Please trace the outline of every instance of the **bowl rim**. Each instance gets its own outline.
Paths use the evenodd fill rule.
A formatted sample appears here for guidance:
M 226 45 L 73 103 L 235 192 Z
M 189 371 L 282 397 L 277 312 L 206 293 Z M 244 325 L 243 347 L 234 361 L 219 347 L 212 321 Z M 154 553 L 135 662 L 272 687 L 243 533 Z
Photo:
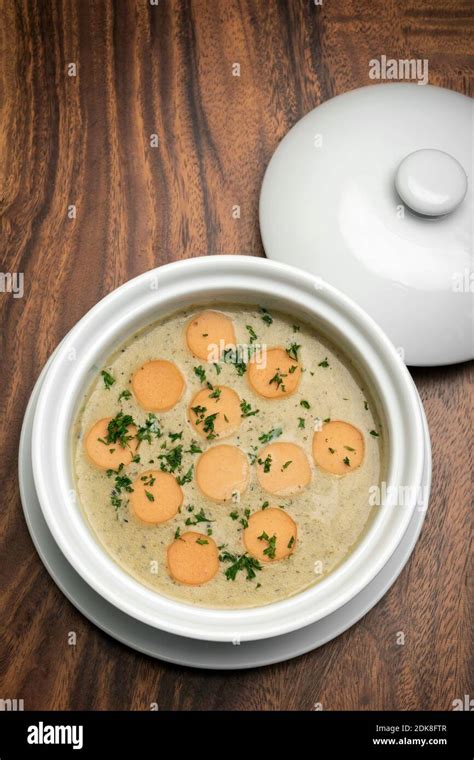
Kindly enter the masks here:
M 425 443 L 417 393 L 407 368 L 383 331 L 359 306 L 327 283 L 288 265 L 249 256 L 225 256 L 217 255 L 177 261 L 145 272 L 108 294 L 80 319 L 58 348 L 46 376 L 38 400 L 33 424 L 32 447 L 33 473 L 39 501 L 50 531 L 69 562 L 92 588 L 124 612 L 145 623 L 178 635 L 217 641 L 242 641 L 280 635 L 316 621 L 344 604 L 373 579 L 397 547 L 416 506 L 415 495 L 401 509 L 389 492 L 366 534 L 343 563 L 317 584 L 291 598 L 256 608 L 227 610 L 199 607 L 173 600 L 139 583 L 116 563 L 99 543 L 75 499 L 69 445 L 71 423 L 74 418 L 78 400 L 96 372 L 92 367 L 100 355 L 102 361 L 130 333 L 171 311 L 192 303 L 222 301 L 255 303 L 274 300 L 298 310 L 307 310 L 307 322 L 321 322 L 338 333 L 346 354 L 359 363 L 374 385 L 373 392 L 383 404 L 391 450 L 386 484 L 420 487 Z M 76 358 L 70 361 L 71 350 Z M 52 446 L 43 446 L 46 439 Z

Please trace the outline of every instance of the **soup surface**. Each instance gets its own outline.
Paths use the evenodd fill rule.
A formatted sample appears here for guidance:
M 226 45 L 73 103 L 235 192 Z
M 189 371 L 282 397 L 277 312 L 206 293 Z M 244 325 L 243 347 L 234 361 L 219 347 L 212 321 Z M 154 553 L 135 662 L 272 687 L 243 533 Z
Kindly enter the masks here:
M 240 608 L 259 606 L 290 597 L 324 578 L 346 558 L 366 529 L 372 514 L 368 490 L 382 480 L 383 432 L 367 391 L 346 357 L 311 327 L 286 315 L 258 307 L 225 304 L 187 309 L 166 317 L 133 336 L 109 359 L 85 397 L 74 426 L 74 465 L 79 502 L 101 545 L 124 570 L 148 587 L 177 600 L 207 607 Z

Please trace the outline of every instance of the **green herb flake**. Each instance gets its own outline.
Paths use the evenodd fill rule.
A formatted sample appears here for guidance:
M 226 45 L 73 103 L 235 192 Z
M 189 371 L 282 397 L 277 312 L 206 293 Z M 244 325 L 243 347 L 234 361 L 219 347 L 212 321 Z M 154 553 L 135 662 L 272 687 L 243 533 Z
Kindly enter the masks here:
M 214 520 L 208 517 L 205 513 L 202 507 L 199 512 L 194 514 L 194 519 L 190 517 L 186 519 L 185 523 L 187 526 L 191 526 L 199 524 L 204 522 L 209 523 L 214 522 Z
M 188 453 L 193 454 L 202 453 L 202 450 L 196 441 L 192 440 L 190 446 L 190 448 L 185 452 Z
M 181 486 L 192 481 L 193 475 L 193 466 L 192 464 L 185 474 L 176 478 L 177 483 Z
M 273 323 L 273 319 L 272 317 L 266 308 L 260 306 L 260 310 L 261 318 L 268 326 L 272 324 Z
M 219 556 L 219 561 L 232 564 L 225 571 L 225 576 L 227 580 L 235 581 L 238 573 L 243 571 L 246 575 L 246 580 L 253 580 L 256 576 L 256 571 L 261 571 L 263 568 L 258 560 L 245 554 L 241 555 L 236 555 L 224 550 Z
M 207 434 L 206 436 L 209 441 L 217 437 L 217 433 L 215 433 L 214 424 L 215 420 L 218 416 L 218 412 L 212 414 L 205 417 L 204 420 L 203 431 Z
M 182 444 L 178 444 L 177 446 L 172 448 L 164 453 L 159 455 L 158 457 L 161 461 L 160 466 L 161 470 L 164 471 L 173 473 L 181 466 L 182 462 L 182 458 L 183 448 Z
M 104 385 L 107 390 L 110 390 L 111 386 L 115 384 L 116 381 L 114 377 L 108 372 L 106 370 L 102 370 L 101 373 L 100 373 L 103 379 Z
M 276 535 L 269 537 L 267 533 L 264 530 L 260 536 L 258 536 L 258 540 L 267 542 L 268 546 L 264 549 L 263 554 L 269 557 L 269 559 L 274 559 L 276 555 Z
M 274 383 L 277 387 L 277 389 L 280 388 L 282 392 L 285 392 L 284 377 L 287 377 L 286 373 L 280 373 L 278 370 L 273 377 L 269 380 L 269 385 Z
M 193 368 L 194 373 L 203 385 L 206 381 L 206 373 L 202 365 L 200 365 Z
M 119 413 L 109 421 L 107 428 L 107 435 L 105 439 L 98 439 L 102 442 L 107 445 L 119 442 L 122 447 L 126 447 L 128 443 L 133 437 L 133 435 L 129 434 L 129 427 L 135 424 L 132 416 L 119 411 Z
M 286 353 L 287 353 L 289 357 L 297 361 L 298 359 L 298 351 L 301 347 L 301 345 L 296 343 L 292 343 L 289 348 L 286 349 Z
M 159 421 L 154 413 L 149 413 L 145 422 L 144 425 L 139 427 L 136 436 L 139 441 L 143 441 L 144 440 L 151 444 L 153 437 L 158 438 L 162 437 L 162 432 L 159 426 Z
M 260 458 L 257 460 L 259 465 L 263 466 L 264 473 L 268 473 L 270 471 L 271 467 L 272 460 L 271 455 L 268 455 L 264 461 Z
M 245 374 L 247 367 L 246 363 L 243 360 L 239 359 L 239 352 L 231 348 L 227 348 L 222 354 L 222 359 L 225 363 L 229 364 L 233 364 L 239 376 L 243 376 Z
M 252 344 L 259 339 L 255 331 L 251 325 L 246 325 L 246 328 L 249 334 L 250 342 L 250 344 Z
M 241 416 L 242 417 L 244 418 L 253 416 L 259 413 L 259 409 L 252 410 L 252 407 L 250 403 L 249 403 L 244 399 L 240 402 Z
M 278 427 L 279 428 L 272 428 L 268 433 L 264 433 L 259 436 L 258 440 L 262 443 L 267 443 L 281 436 L 283 432 L 282 428 Z

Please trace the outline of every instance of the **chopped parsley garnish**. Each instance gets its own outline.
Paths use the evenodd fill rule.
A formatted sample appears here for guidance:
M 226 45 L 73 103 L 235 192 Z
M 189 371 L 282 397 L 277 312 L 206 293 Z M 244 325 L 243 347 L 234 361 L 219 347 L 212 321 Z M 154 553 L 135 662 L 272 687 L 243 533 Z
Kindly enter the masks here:
M 191 410 L 199 419 L 199 420 L 203 420 L 206 410 L 207 412 L 207 407 L 205 407 L 201 405 L 197 405 L 193 407 L 192 406 Z M 196 420 L 196 424 L 199 424 L 198 420 L 197 422 Z
M 246 325 L 246 328 L 249 333 L 250 340 L 250 344 L 251 344 L 257 340 L 258 338 L 257 334 L 255 332 L 252 326 L 248 325 Z
M 350 466 L 350 461 L 348 457 L 347 456 L 343 459 L 343 463 L 348 466 Z
M 108 469 L 106 473 L 108 477 L 115 475 L 115 479 L 114 486 L 111 492 L 111 504 L 117 511 L 122 505 L 122 499 L 120 495 L 123 491 L 129 493 L 133 492 L 132 481 L 128 476 L 122 473 L 124 466 L 122 462 L 116 470 Z
M 317 365 L 320 367 L 326 368 L 329 367 L 329 363 L 326 356 L 326 358 Z
M 98 439 L 103 443 L 107 445 L 119 442 L 123 448 L 127 446 L 129 441 L 133 438 L 133 435 L 129 434 L 128 429 L 131 426 L 135 424 L 132 416 L 119 411 L 119 413 L 109 421 L 107 428 L 107 435 L 105 439 Z
M 262 320 L 269 326 L 273 323 L 273 319 L 272 317 L 266 308 L 260 307 L 260 312 Z
M 259 537 L 258 535 L 258 540 L 267 542 L 268 546 L 264 549 L 263 554 L 271 559 L 274 559 L 276 555 L 276 537 L 275 533 L 271 538 L 264 530 Z
M 160 438 L 163 435 L 159 426 L 159 421 L 154 413 L 149 413 L 146 420 L 144 425 L 139 427 L 137 433 L 137 438 L 140 442 L 144 440 L 151 444 L 152 441 L 152 437 Z
M 331 454 L 334 454 L 336 450 L 334 448 L 328 447 L 328 451 L 329 450 Z
M 246 364 L 243 360 L 239 359 L 238 351 L 231 348 L 224 350 L 222 354 L 222 360 L 226 363 L 234 365 L 238 375 L 243 376 L 247 368 Z
M 175 540 L 179 540 L 178 539 L 182 540 L 184 539 L 180 539 L 180 527 L 178 527 L 175 532 L 174 536 Z
M 267 501 L 265 501 L 262 505 L 261 509 L 264 510 L 269 507 L 269 502 Z
M 301 406 L 306 409 L 310 409 L 310 405 L 308 401 L 304 399 L 303 398 L 300 402 L 300 406 Z
M 154 502 L 155 500 L 153 494 L 146 490 L 144 491 L 146 496 L 149 501 Z
M 271 467 L 272 460 L 271 455 L 268 455 L 264 461 L 260 457 L 258 460 L 258 464 L 262 466 L 263 466 L 264 473 L 268 473 L 270 471 Z
M 222 392 L 221 389 L 216 387 L 209 395 L 209 398 L 213 398 L 217 400 L 220 398 Z
M 176 478 L 177 483 L 181 486 L 187 483 L 192 481 L 193 473 L 193 466 L 192 464 L 185 474 Z
M 252 447 L 253 451 L 248 452 L 248 456 L 250 464 L 253 465 L 257 459 L 257 448 L 258 447 L 254 446 Z
M 292 343 L 289 348 L 286 349 L 286 353 L 287 353 L 289 357 L 295 360 L 298 360 L 298 354 L 297 356 L 298 351 L 301 347 L 301 345 L 296 343 Z
M 377 431 L 373 430 L 371 430 L 370 433 L 371 436 L 375 437 L 379 437 L 379 433 Z
M 241 415 L 243 418 L 253 416 L 259 413 L 259 409 L 252 410 L 252 407 L 250 403 L 248 403 L 245 399 L 240 402 Z
M 213 363 L 213 365 L 215 369 L 217 375 L 219 375 L 221 371 L 221 368 L 219 364 L 215 363 Z
M 282 428 L 272 428 L 268 433 L 264 433 L 258 437 L 259 442 L 263 443 L 267 443 L 282 435 Z
M 193 368 L 194 372 L 195 375 L 199 378 L 200 382 L 204 384 L 206 381 L 206 373 L 202 365 L 200 365 Z
M 159 455 L 158 457 L 161 461 L 160 467 L 162 471 L 167 471 L 173 473 L 181 466 L 182 460 L 183 447 L 182 444 L 178 444 L 177 446 L 164 453 Z
M 305 419 L 300 417 L 298 419 L 298 428 L 305 428 Z
M 193 526 L 205 522 L 210 523 L 214 521 L 214 520 L 206 516 L 203 507 L 198 513 L 194 514 L 194 519 L 190 517 L 186 519 L 185 524 L 188 526 Z
M 355 449 L 352 447 L 346 445 L 343 447 L 347 450 L 351 452 L 355 452 Z
M 190 448 L 185 452 L 188 453 L 193 454 L 202 453 L 202 450 L 196 441 L 192 440 L 190 446 Z
M 171 441 L 175 442 L 174 441 L 182 439 L 183 431 L 182 431 L 178 433 L 169 433 L 168 436 L 171 440 Z
M 101 370 L 101 375 L 103 379 L 105 388 L 110 391 L 111 386 L 115 384 L 116 380 L 115 379 L 110 373 L 105 370 Z
M 364 404 L 364 409 L 367 411 L 369 408 L 368 403 L 365 399 Z
M 121 476 L 118 475 L 115 479 L 115 484 L 114 488 L 119 494 L 123 490 L 127 492 L 133 492 L 132 481 L 127 475 Z
M 132 394 L 127 388 L 120 393 L 118 397 L 118 399 L 119 403 L 122 399 L 127 400 L 131 398 Z
M 300 328 L 301 327 L 295 324 L 293 324 L 292 327 L 293 328 L 293 332 L 299 332 Z
M 277 371 L 274 376 L 270 379 L 269 384 L 271 384 L 275 383 L 277 386 L 277 388 L 281 388 L 282 392 L 286 391 L 285 390 L 285 387 L 283 378 L 286 377 L 286 373 L 281 373 Z
M 282 465 L 282 471 L 288 468 L 288 467 L 292 462 L 292 460 L 290 460 L 286 462 Z
M 219 557 L 220 562 L 227 562 L 232 564 L 225 571 L 225 577 L 229 580 L 235 581 L 237 574 L 241 571 L 246 573 L 246 580 L 253 580 L 256 576 L 256 571 L 263 570 L 262 566 L 258 560 L 245 554 L 241 555 L 236 555 L 231 553 L 226 550 L 223 550 Z
M 199 538 L 199 539 L 196 540 L 196 543 L 200 545 L 205 545 L 209 544 L 208 540 Z
M 230 513 L 229 514 L 230 518 L 234 521 L 238 519 L 239 515 L 238 511 L 234 511 Z
M 239 523 L 243 526 L 244 529 L 248 528 L 249 523 L 248 522 L 248 518 L 250 517 L 251 511 L 248 507 L 244 511 L 244 515 L 241 519 L 240 517 Z
M 219 413 L 216 412 L 205 417 L 204 420 L 203 431 L 207 434 L 206 439 L 211 440 L 218 436 L 215 432 L 214 425 L 215 420 Z
M 291 549 L 294 544 L 295 540 L 295 538 L 296 537 L 292 536 L 289 541 L 286 548 Z

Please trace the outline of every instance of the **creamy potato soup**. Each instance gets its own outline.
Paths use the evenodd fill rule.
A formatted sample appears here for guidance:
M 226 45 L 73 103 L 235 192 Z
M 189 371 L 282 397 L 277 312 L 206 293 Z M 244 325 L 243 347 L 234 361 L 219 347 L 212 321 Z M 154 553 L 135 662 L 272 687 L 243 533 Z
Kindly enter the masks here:
M 326 576 L 344 560 L 367 529 L 371 516 L 370 487 L 381 483 L 383 462 L 383 432 L 367 391 L 346 357 L 311 327 L 284 314 L 262 308 L 228 304 L 190 308 L 166 317 L 133 336 L 98 371 L 97 379 L 87 393 L 74 426 L 74 465 L 79 501 L 100 544 L 125 571 L 151 589 L 182 602 L 218 608 L 250 608 L 281 600 L 305 590 Z

